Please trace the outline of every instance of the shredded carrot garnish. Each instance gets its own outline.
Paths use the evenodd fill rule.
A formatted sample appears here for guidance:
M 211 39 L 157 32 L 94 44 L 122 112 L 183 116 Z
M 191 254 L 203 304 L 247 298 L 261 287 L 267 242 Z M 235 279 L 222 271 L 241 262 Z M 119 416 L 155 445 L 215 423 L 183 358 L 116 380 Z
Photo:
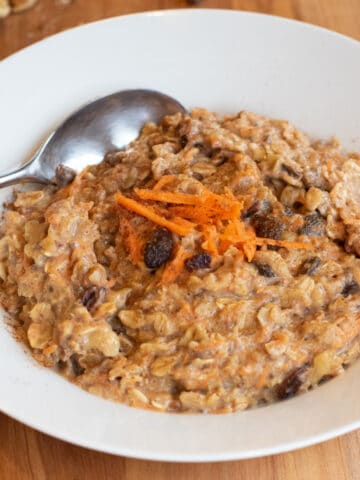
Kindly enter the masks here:
M 247 242 L 242 245 L 242 248 L 246 257 L 249 263 L 250 262 L 253 260 L 256 252 L 256 244 L 254 243 Z
M 222 254 L 228 249 L 230 245 L 234 245 L 243 250 L 248 260 L 253 258 L 256 250 L 256 245 L 254 241 L 256 237 L 253 230 L 238 219 L 235 219 L 227 224 L 221 231 L 219 235 L 220 239 L 220 244 L 219 249 Z
M 174 181 L 176 177 L 173 175 L 163 175 L 159 180 L 153 187 L 153 191 L 158 191 L 165 186 Z
M 169 229 L 171 231 L 180 235 L 184 236 L 191 233 L 192 229 L 188 227 L 181 226 L 158 215 L 149 207 L 142 204 L 117 192 L 115 195 L 115 199 L 117 203 L 130 210 L 146 218 L 154 223 Z
M 228 220 L 235 219 L 240 216 L 241 210 L 241 205 L 235 203 L 234 205 L 230 205 L 229 208 L 210 207 L 205 205 L 194 206 L 182 205 L 178 206 L 170 207 L 169 211 L 173 214 L 179 216 L 195 221 L 199 224 L 203 224 L 214 223 L 219 220 Z
M 170 216 L 169 209 L 159 203 L 155 203 L 151 204 L 151 210 L 160 216 L 169 219 Z M 171 221 L 173 220 L 171 217 Z
M 142 200 L 150 200 L 162 202 L 167 203 L 179 204 L 190 205 L 200 205 L 204 203 L 204 200 L 200 197 L 196 195 L 184 193 L 176 193 L 164 191 L 156 191 L 144 189 L 140 189 L 136 188 L 135 191 L 136 195 Z
M 233 207 L 235 203 L 240 203 L 235 199 L 229 198 L 225 195 L 218 195 L 206 189 L 200 194 L 191 194 L 178 192 L 158 191 L 136 188 L 135 191 L 136 195 L 142 200 L 149 200 L 167 203 L 197 206 L 205 205 L 208 208 L 224 209 Z M 239 204 L 239 208 L 241 208 L 241 204 Z
M 197 224 L 186 219 L 180 216 L 173 216 L 173 213 L 168 209 L 159 205 L 160 204 L 154 204 L 149 207 L 153 213 L 165 219 L 169 219 L 169 217 L 171 217 L 170 221 L 181 226 L 190 227 L 188 228 L 194 229 L 197 225 Z
M 141 256 L 142 248 L 142 243 L 135 230 L 131 222 L 125 217 L 120 217 L 120 228 L 125 245 L 129 255 L 129 257 L 132 263 L 136 263 L 140 260 Z
M 177 251 L 174 259 L 169 263 L 168 263 L 163 272 L 162 277 L 162 283 L 167 284 L 171 283 L 176 280 L 176 279 L 180 274 L 183 270 L 186 259 L 192 256 L 180 245 Z
M 161 189 L 171 183 L 177 178 L 171 175 L 166 175 L 159 180 L 152 189 L 142 189 L 136 188 L 135 192 L 139 200 L 126 197 L 119 193 L 115 194 L 116 201 L 124 207 L 146 218 L 154 223 L 167 228 L 173 232 L 183 236 L 196 231 L 201 232 L 202 236 L 202 248 L 214 256 L 225 253 L 232 244 L 251 262 L 255 255 L 257 246 L 272 245 L 288 248 L 311 249 L 311 244 L 256 237 L 255 229 L 241 221 L 241 213 L 244 203 L 236 197 L 230 189 L 225 188 L 223 194 L 216 194 L 203 186 L 199 194 L 165 191 Z M 162 279 L 164 283 L 168 283 L 176 279 L 183 267 L 186 257 L 190 255 L 180 246 L 174 260 L 165 267 Z M 150 201 L 155 203 L 151 206 L 145 205 L 141 201 Z
M 197 224 L 202 225 L 207 224 L 212 222 L 216 216 L 217 212 L 213 210 L 208 209 L 204 206 L 199 206 L 197 207 L 180 205 L 180 206 L 169 207 L 169 212 L 174 215 L 185 218 L 189 220 L 195 221 Z
M 219 243 L 218 248 L 218 252 L 222 255 L 225 253 L 232 244 L 232 242 L 226 239 L 222 239 Z M 204 248 L 205 250 L 207 249 L 205 248 Z
M 215 226 L 210 225 L 206 225 L 201 228 L 203 235 L 204 241 L 201 246 L 204 250 L 210 253 L 211 255 L 216 256 L 219 254 L 218 247 L 218 234 L 216 229 Z
M 176 224 L 187 227 L 193 229 L 197 226 L 195 223 L 189 221 L 184 218 L 176 216 L 177 217 L 172 217 L 171 221 Z

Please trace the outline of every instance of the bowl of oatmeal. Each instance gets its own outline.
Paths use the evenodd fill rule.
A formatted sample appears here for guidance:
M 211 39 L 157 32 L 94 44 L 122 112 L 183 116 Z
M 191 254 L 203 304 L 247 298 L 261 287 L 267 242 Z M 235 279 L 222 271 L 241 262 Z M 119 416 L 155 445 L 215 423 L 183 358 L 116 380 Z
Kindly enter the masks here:
M 69 185 L 2 191 L 3 212 L 0 243 L 1 303 L 5 312 L 0 332 L 3 360 L 0 367 L 5 392 L 0 409 L 31 426 L 74 443 L 112 453 L 164 460 L 201 461 L 252 457 L 307 445 L 357 427 L 360 417 L 356 399 L 360 324 L 360 150 L 357 83 L 360 77 L 357 42 L 324 30 L 267 16 L 220 11 L 177 11 L 124 17 L 94 24 L 51 38 L 4 61 L 0 67 L 3 92 L 18 78 L 29 61 L 44 63 L 58 50 L 56 71 L 49 69 L 36 79 L 37 88 L 20 81 L 16 96 L 3 98 L 6 114 L 0 112 L 0 128 L 6 132 L 3 148 L 4 167 L 20 162 L 52 126 L 81 104 L 124 87 L 155 88 L 178 98 L 191 112 L 165 117 L 158 125 L 146 124 L 137 139 L 123 151 L 109 153 L 100 165 L 86 167 Z M 128 40 L 140 28 L 150 40 L 143 49 L 123 52 L 128 69 L 113 68 L 110 45 Z M 201 33 L 215 28 L 223 33 L 211 50 Z M 88 39 L 96 36 L 93 55 L 84 54 Z M 23 124 L 14 128 L 22 99 Z M 186 26 L 189 33 L 185 41 L 175 34 Z M 330 51 L 338 65 L 335 73 L 328 60 Z M 52 96 L 54 81 L 58 88 L 57 99 Z M 16 104 L 11 111 L 5 107 L 10 100 Z M 230 43 L 237 56 L 226 53 Z M 165 47 L 161 39 L 165 36 L 172 38 Z M 72 70 L 72 79 L 60 73 Z M 68 56 L 70 47 L 80 55 Z

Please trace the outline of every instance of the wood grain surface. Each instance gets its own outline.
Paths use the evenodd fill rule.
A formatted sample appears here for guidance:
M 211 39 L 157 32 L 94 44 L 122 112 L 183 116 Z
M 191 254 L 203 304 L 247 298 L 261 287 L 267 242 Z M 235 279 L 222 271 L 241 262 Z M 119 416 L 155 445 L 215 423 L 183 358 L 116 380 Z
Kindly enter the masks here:
M 39 433 L 5 416 L 0 414 L 0 480 L 101 480 L 105 479 L 136 480 L 150 479 L 155 480 L 303 480 L 360 480 L 360 430 L 316 446 L 285 454 L 245 461 L 208 464 L 180 464 L 142 461 L 111 456 L 79 448 Z M 155 9 L 192 7 L 184 0 L 39 0 L 38 5 L 29 11 L 0 20 L 0 59 L 24 47 L 49 35 L 80 24 L 112 16 Z M 273 14 L 314 23 L 360 39 L 360 0 L 204 0 L 197 5 L 204 7 L 239 9 Z

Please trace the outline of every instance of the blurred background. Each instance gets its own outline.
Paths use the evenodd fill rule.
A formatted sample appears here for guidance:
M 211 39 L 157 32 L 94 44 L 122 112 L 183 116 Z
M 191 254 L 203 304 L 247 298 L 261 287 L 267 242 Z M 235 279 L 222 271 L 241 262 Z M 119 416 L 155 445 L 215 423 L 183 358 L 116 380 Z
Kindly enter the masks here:
M 353 14 L 360 0 L 191 0 L 0 0 L 0 60 L 24 47 L 45 37 L 71 27 L 108 17 L 144 11 L 179 8 L 227 8 L 276 14 L 282 16 L 319 24 L 319 18 L 321 18 L 321 25 L 338 31 L 359 39 L 360 25 L 360 17 Z

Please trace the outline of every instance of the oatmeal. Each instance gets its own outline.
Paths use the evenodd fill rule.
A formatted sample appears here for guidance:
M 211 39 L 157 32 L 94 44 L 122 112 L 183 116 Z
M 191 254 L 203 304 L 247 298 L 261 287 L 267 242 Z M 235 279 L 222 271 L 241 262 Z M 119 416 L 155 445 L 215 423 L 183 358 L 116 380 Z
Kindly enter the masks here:
M 133 406 L 171 412 L 230 412 L 291 397 L 342 373 L 360 354 L 360 154 L 344 154 L 335 140 L 315 143 L 288 123 L 245 112 L 223 118 L 198 108 L 188 116 L 178 114 L 164 118 L 159 125 L 147 124 L 138 139 L 125 150 L 109 154 L 100 165 L 88 167 L 67 185 L 16 193 L 13 202 L 6 206 L 1 228 L 0 253 L 1 303 L 12 319 L 17 333 L 40 363 L 52 368 L 91 393 Z

